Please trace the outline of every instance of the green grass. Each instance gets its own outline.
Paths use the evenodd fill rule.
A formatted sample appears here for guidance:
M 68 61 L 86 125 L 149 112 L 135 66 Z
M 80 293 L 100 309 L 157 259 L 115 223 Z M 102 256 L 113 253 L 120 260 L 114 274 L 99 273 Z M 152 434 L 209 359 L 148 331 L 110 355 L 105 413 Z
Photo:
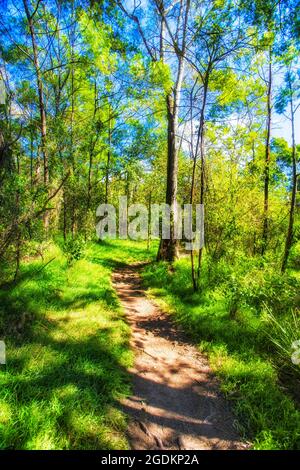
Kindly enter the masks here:
M 0 369 L 0 449 L 125 449 L 129 447 L 124 436 L 126 417 L 119 408 L 120 400 L 131 392 L 128 370 L 133 360 L 129 347 L 129 330 L 111 282 L 111 271 L 132 262 L 153 260 L 157 249 L 156 243 L 148 253 L 144 242 L 117 241 L 101 243 L 87 243 L 82 258 L 70 264 L 58 245 L 49 244 L 44 261 L 29 258 L 23 265 L 17 283 L 0 288 L 0 339 L 6 338 L 8 369 Z M 227 275 L 227 267 L 212 283 L 205 274 L 201 293 L 193 293 L 191 285 L 189 259 L 180 259 L 171 271 L 165 263 L 151 264 L 145 267 L 143 274 L 145 285 L 149 287 L 149 294 L 184 327 L 201 351 L 208 354 L 212 368 L 220 378 L 223 392 L 232 403 L 238 418 L 241 433 L 252 442 L 255 449 L 300 449 L 300 413 L 292 399 L 279 383 L 277 370 L 274 364 L 274 346 L 265 330 L 264 318 L 253 308 L 240 308 L 233 320 L 228 313 L 230 303 L 224 280 Z
M 15 285 L 7 285 L 0 290 L 0 338 L 5 339 L 7 351 L 7 369 L 0 368 L 0 449 L 125 449 L 129 446 L 124 436 L 126 418 L 120 409 L 119 401 L 131 392 L 127 369 L 132 363 L 132 354 L 129 348 L 129 328 L 125 321 L 116 295 L 111 284 L 111 273 L 114 268 L 138 260 L 143 261 L 153 257 L 153 251 L 149 254 L 144 243 L 120 242 L 88 243 L 84 257 L 70 265 L 58 246 L 49 245 L 44 262 L 34 259 L 23 263 L 19 279 Z M 44 264 L 54 258 L 43 270 Z
M 193 293 L 190 278 L 190 267 L 188 259 L 182 259 L 174 264 L 174 270 L 170 270 L 166 264 L 162 263 L 149 265 L 144 269 L 143 276 L 145 285 L 149 288 L 149 295 L 153 297 L 163 309 L 173 315 L 175 320 L 182 325 L 201 350 L 208 354 L 211 366 L 221 380 L 222 391 L 232 403 L 239 422 L 240 431 L 245 438 L 250 439 L 255 449 L 300 449 L 300 412 L 291 398 L 279 383 L 277 369 L 274 365 L 274 349 L 267 334 L 263 316 L 258 314 L 253 308 L 240 308 L 235 319 L 230 318 L 226 290 L 223 283 L 209 283 L 206 275 L 201 293 Z

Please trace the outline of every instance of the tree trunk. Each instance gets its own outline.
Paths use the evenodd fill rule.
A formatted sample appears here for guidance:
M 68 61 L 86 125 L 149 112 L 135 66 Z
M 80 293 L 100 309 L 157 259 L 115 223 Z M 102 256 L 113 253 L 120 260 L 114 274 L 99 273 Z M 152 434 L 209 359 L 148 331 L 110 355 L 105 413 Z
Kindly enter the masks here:
M 270 174 L 269 176 L 270 168 L 270 146 L 271 124 L 272 111 L 271 107 L 272 93 L 272 52 L 270 48 L 269 53 L 269 67 L 268 78 L 267 101 L 267 120 L 266 129 L 267 135 L 266 135 L 265 158 L 264 181 L 264 204 L 263 221 L 262 244 L 261 252 L 262 256 L 264 255 L 267 247 L 269 228 L 269 188 Z
M 205 159 L 204 136 L 205 116 L 205 112 L 207 100 L 208 86 L 209 82 L 210 66 L 208 66 L 205 76 L 204 80 L 203 97 L 201 109 L 197 140 L 194 158 L 192 176 L 192 183 L 191 190 L 190 203 L 193 204 L 194 200 L 195 173 L 196 167 L 197 157 L 200 149 L 200 194 L 199 203 L 204 205 L 204 194 L 205 190 L 204 186 L 205 182 Z M 199 286 L 200 273 L 201 269 L 203 250 L 202 246 L 198 253 L 198 262 L 197 273 L 195 272 L 195 268 L 194 253 L 191 249 L 191 265 L 193 286 L 194 290 L 197 290 Z
M 293 243 L 293 236 L 295 208 L 296 204 L 297 184 L 297 166 L 296 153 L 295 130 L 295 126 L 294 117 L 295 113 L 293 107 L 293 100 L 291 97 L 291 104 L 290 102 L 291 110 L 291 114 L 292 136 L 292 180 L 291 197 L 289 215 L 289 221 L 284 253 L 282 263 L 281 270 L 282 274 L 286 269 L 290 251 Z
M 111 133 L 112 135 L 111 128 L 111 113 L 109 116 L 109 120 L 108 139 L 108 147 L 107 160 L 105 176 L 105 204 L 108 204 L 109 181 L 110 170 L 111 150 Z
M 20 270 L 21 252 L 21 231 L 19 226 L 17 222 L 18 219 L 20 214 L 20 197 L 21 197 L 19 188 L 16 192 L 16 196 L 15 205 L 16 203 L 15 214 L 16 235 L 15 254 L 15 265 L 14 282 L 16 281 L 19 275 Z M 17 173 L 19 177 L 20 175 L 20 163 L 19 156 L 17 153 Z
M 42 156 L 43 160 L 43 177 L 45 188 L 48 193 L 49 176 L 48 157 L 46 142 L 47 131 L 46 116 L 45 105 L 44 100 L 43 85 L 41 75 L 38 55 L 38 51 L 34 26 L 33 21 L 33 15 L 30 13 L 28 5 L 28 0 L 23 0 L 24 7 L 26 15 L 31 38 L 33 54 L 33 60 L 35 69 L 38 92 L 38 96 L 40 116 L 41 149 Z M 46 211 L 43 217 L 45 230 L 48 231 L 49 221 L 49 213 Z
M 166 197 L 166 202 L 170 208 L 170 239 L 161 239 L 157 259 L 158 261 L 162 260 L 167 261 L 174 261 L 178 256 L 178 246 L 175 236 L 176 205 L 177 187 L 178 159 L 178 155 L 176 147 L 176 135 L 175 120 L 173 111 L 174 107 L 172 98 L 169 94 L 167 97 L 167 117 L 168 123 L 167 134 L 168 138 L 167 157 L 167 174 Z
M 95 139 L 93 139 L 93 134 L 91 134 L 89 152 L 89 163 L 88 172 L 87 193 L 86 210 L 87 222 L 88 220 L 89 214 L 91 207 L 92 177 L 93 169 L 94 161 L 93 163 L 94 157 L 95 147 L 98 139 L 98 135 L 97 133 Z M 97 86 L 96 79 L 95 77 L 94 92 L 94 103 L 93 120 L 95 120 L 97 109 Z M 87 238 L 87 226 L 85 226 L 85 241 Z
M 151 240 L 151 206 L 152 196 L 152 192 L 150 189 L 148 200 L 148 223 L 147 240 L 147 248 L 148 252 L 150 250 Z
M 190 0 L 186 0 L 185 12 L 183 21 L 180 14 L 179 23 L 182 19 L 182 42 L 180 51 L 177 43 L 175 49 L 178 61 L 177 77 L 173 93 L 174 97 L 169 93 L 166 98 L 167 112 L 167 120 L 168 124 L 167 131 L 167 175 L 166 202 L 170 208 L 170 239 L 161 239 L 157 257 L 157 261 L 161 260 L 173 262 L 178 256 L 178 244 L 176 236 L 177 202 L 178 157 L 178 152 L 177 139 L 180 99 L 184 70 L 184 65 L 186 46 L 186 39 L 188 18 L 190 6 Z M 161 36 L 161 60 L 164 61 L 164 39 L 165 13 L 161 4 L 158 8 L 160 12 L 162 21 Z M 178 25 L 178 32 L 180 22 Z
M 65 242 L 67 238 L 67 204 L 66 191 L 64 187 L 63 189 L 63 237 Z

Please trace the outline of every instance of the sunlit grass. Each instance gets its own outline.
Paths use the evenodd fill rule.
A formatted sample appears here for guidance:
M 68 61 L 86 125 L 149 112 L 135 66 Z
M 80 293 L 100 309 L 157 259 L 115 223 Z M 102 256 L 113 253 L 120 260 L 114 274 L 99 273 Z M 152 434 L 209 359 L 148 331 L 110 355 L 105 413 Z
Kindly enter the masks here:
M 174 316 L 174 320 L 181 324 L 202 351 L 208 355 L 212 368 L 221 380 L 221 387 L 224 393 L 231 402 L 238 418 L 239 428 L 243 436 L 252 441 L 254 449 L 300 449 L 300 412 L 291 398 L 279 383 L 277 371 L 272 362 L 274 357 L 272 347 L 268 337 L 263 319 L 249 308 L 240 309 L 234 320 L 229 315 L 226 291 L 218 285 L 210 285 L 205 278 L 201 293 L 193 293 L 188 259 L 182 259 L 175 263 L 175 269 L 171 271 L 165 263 L 148 265 L 144 270 L 143 276 L 149 295 L 155 298 L 162 308 Z
M 123 242 L 89 243 L 83 258 L 69 265 L 60 249 L 53 245 L 49 246 L 45 260 L 33 260 L 23 264 L 19 280 L 16 285 L 0 290 L 1 339 L 5 338 L 7 349 L 7 370 L 0 369 L 0 449 L 125 449 L 129 446 L 124 436 L 126 419 L 119 406 L 120 399 L 131 393 L 127 370 L 132 363 L 132 354 L 129 348 L 129 328 L 126 323 L 115 292 L 111 284 L 111 272 L 117 266 L 138 260 L 143 261 L 152 258 L 155 248 L 149 253 L 146 248 L 146 243 Z M 53 258 L 45 268 L 40 268 Z
M 129 263 L 153 260 L 157 249 L 156 243 L 148 253 L 145 242 L 109 241 L 104 243 L 90 243 L 85 247 L 83 259 L 69 263 L 58 246 L 49 245 L 45 261 L 33 259 L 22 265 L 21 275 L 16 285 L 0 289 L 0 318 L 1 340 L 4 334 L 7 347 L 7 369 L 0 369 L 0 447 L 22 449 L 124 449 L 128 447 L 125 437 L 126 419 L 119 406 L 120 400 L 131 392 L 127 369 L 132 365 L 132 354 L 128 345 L 130 333 L 111 282 L 112 271 Z M 228 303 L 222 283 L 210 285 L 207 281 L 200 293 L 193 293 L 191 283 L 188 259 L 181 259 L 171 271 L 165 263 L 149 264 L 144 270 L 144 282 L 149 288 L 149 294 L 182 325 L 201 350 L 208 354 L 212 368 L 220 378 L 222 391 L 232 401 L 242 435 L 252 441 L 255 449 L 300 449 L 300 414 L 293 401 L 279 385 L 277 372 L 272 362 L 273 352 L 264 329 L 265 321 L 251 309 L 241 309 L 234 320 L 228 315 Z M 54 259 L 45 268 L 41 269 L 50 259 Z

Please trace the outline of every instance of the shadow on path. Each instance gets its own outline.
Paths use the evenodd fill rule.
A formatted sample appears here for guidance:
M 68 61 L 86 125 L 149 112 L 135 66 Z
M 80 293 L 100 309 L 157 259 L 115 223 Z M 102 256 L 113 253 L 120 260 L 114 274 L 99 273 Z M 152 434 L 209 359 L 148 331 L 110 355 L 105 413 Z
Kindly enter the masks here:
M 128 436 L 132 449 L 195 449 L 244 449 L 248 446 L 242 442 L 236 430 L 234 419 L 227 403 L 220 393 L 217 379 L 213 376 L 207 361 L 191 343 L 181 330 L 147 298 L 142 288 L 139 273 L 141 265 L 137 264 L 114 271 L 113 282 L 132 330 L 131 345 L 136 354 L 134 367 L 131 371 L 134 395 L 123 401 L 122 406 L 131 419 L 128 429 Z

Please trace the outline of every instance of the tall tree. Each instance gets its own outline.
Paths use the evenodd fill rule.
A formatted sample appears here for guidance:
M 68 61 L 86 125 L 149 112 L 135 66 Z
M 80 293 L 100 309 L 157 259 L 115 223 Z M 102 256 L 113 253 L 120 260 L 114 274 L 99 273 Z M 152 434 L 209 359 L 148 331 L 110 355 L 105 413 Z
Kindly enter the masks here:
M 288 115 L 291 125 L 291 166 L 292 168 L 290 204 L 289 212 L 288 225 L 285 243 L 284 253 L 282 259 L 281 270 L 283 273 L 286 269 L 291 248 L 292 248 L 294 237 L 294 224 L 297 189 L 297 177 L 298 179 L 297 168 L 298 159 L 295 132 L 295 115 L 300 106 L 300 81 L 295 70 L 293 70 L 293 64 L 288 56 L 287 61 L 287 71 L 285 77 L 285 85 L 278 97 L 277 103 L 277 108 L 278 112 L 283 113 L 287 108 Z
M 128 18 L 135 23 L 143 44 L 150 60 L 154 62 L 159 62 L 164 66 L 168 67 L 172 70 L 173 82 L 172 89 L 166 93 L 165 100 L 166 104 L 167 126 L 167 163 L 166 186 L 166 202 L 170 208 L 170 237 L 167 239 L 161 239 L 157 259 L 162 260 L 173 261 L 178 255 L 177 248 L 176 229 L 178 170 L 178 125 L 182 85 L 184 76 L 184 70 L 186 54 L 189 18 L 191 4 L 190 0 L 181 0 L 178 2 L 170 2 L 167 4 L 162 0 L 152 0 L 147 4 L 151 10 L 153 15 L 151 19 L 152 24 L 158 24 L 160 33 L 158 43 L 154 45 L 143 29 L 140 16 L 141 10 L 134 1 L 131 9 L 124 6 L 123 2 L 116 2 Z
M 41 1 L 38 0 L 32 12 L 30 9 L 28 0 L 23 0 L 23 3 L 26 16 L 32 44 L 33 61 L 35 70 L 38 94 L 40 118 L 41 151 L 43 160 L 43 179 L 46 192 L 48 191 L 49 179 L 49 164 L 48 160 L 47 137 L 46 109 L 45 104 L 43 84 L 40 65 L 37 41 L 34 23 L 34 19 L 38 11 Z M 44 215 L 44 226 L 46 230 L 48 230 L 49 220 L 49 214 L 47 210 Z

